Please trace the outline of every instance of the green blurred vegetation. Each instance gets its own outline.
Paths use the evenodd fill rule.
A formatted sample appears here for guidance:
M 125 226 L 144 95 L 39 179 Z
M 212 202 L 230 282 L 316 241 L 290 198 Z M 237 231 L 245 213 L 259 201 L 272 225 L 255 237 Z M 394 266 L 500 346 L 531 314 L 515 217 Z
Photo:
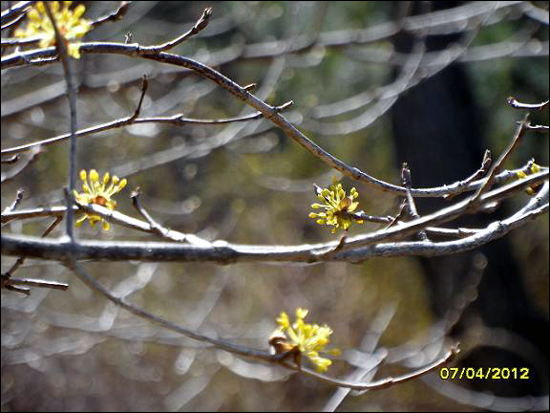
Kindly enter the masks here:
M 2 311 L 2 336 L 14 339 L 2 346 L 3 410 L 180 410 L 307 411 L 321 409 L 336 389 L 297 375 L 285 381 L 265 382 L 239 376 L 218 362 L 224 355 L 213 349 L 199 350 L 186 370 L 184 358 L 198 343 L 175 338 L 108 304 L 105 299 L 89 292 L 73 275 L 55 263 L 28 261 L 18 274 L 70 282 L 69 292 L 34 292 L 27 306 L 19 298 L 3 291 L 2 302 L 14 307 Z M 168 227 L 214 239 L 251 244 L 298 244 L 334 239 L 327 227 L 320 226 L 307 216 L 315 199 L 312 182 L 326 187 L 333 179 L 328 167 L 262 119 L 243 126 L 245 132 L 260 124 L 259 132 L 230 143 L 207 148 L 215 139 L 220 143 L 241 126 L 190 126 L 143 125 L 109 131 L 78 140 L 79 168 L 113 172 L 124 166 L 129 185 L 116 199 L 122 212 L 138 217 L 128 196 L 135 186 L 141 187 L 143 204 L 155 218 Z M 376 258 L 359 264 L 279 265 L 249 263 L 226 266 L 193 263 L 157 264 L 150 279 L 143 277 L 144 286 L 129 297 L 132 302 L 173 321 L 189 326 L 197 312 L 205 311 L 205 321 L 194 327 L 254 347 L 265 348 L 279 311 L 293 312 L 296 307 L 309 308 L 311 322 L 328 323 L 333 329 L 332 343 L 342 349 L 356 348 L 383 307 L 395 304 L 396 313 L 380 340 L 380 347 L 420 341 L 424 332 L 436 321 L 430 309 L 421 267 L 415 258 Z M 150 84 L 141 114 L 150 116 L 183 112 L 187 117 L 212 118 L 238 116 L 244 105 L 219 87 L 196 99 L 197 89 L 210 87 L 208 81 L 164 66 L 113 55 L 86 55 L 76 64 L 79 81 L 78 124 L 82 128 L 133 113 L 139 94 L 139 76 L 127 83 L 123 72 L 140 65 Z M 213 18 L 233 22 L 232 28 L 215 35 L 198 36 L 175 48 L 173 52 L 199 58 L 239 45 L 291 38 L 299 34 L 314 35 L 316 26 L 321 32 L 364 28 L 392 20 L 392 2 L 215 2 Z M 275 81 L 264 97 L 271 105 L 293 100 L 292 115 L 307 118 L 312 109 L 391 82 L 391 67 L 383 64 L 366 64 L 349 58 L 339 49 L 314 50 L 275 59 L 241 60 L 215 67 L 240 85 Z M 497 153 L 507 144 L 521 115 L 505 104 L 509 94 L 529 103 L 548 99 L 548 56 L 528 58 L 503 58 L 466 64 L 481 111 L 487 144 Z M 151 45 L 176 36 L 208 6 L 208 2 L 136 2 L 121 22 L 103 26 L 89 35 L 90 40 L 123 41 L 125 32 L 132 32 L 134 41 Z M 369 128 L 344 136 L 324 136 L 296 123 L 311 139 L 341 159 L 381 179 L 398 182 L 399 172 L 394 154 L 389 116 L 385 114 Z M 67 184 L 67 142 L 51 146 L 18 178 L 2 186 L 2 208 L 12 201 L 18 188 L 26 190 L 21 208 L 62 204 L 62 187 Z M 510 234 L 528 289 L 541 311 L 548 316 L 548 215 Z M 2 148 L 66 133 L 69 124 L 67 99 L 60 97 L 2 119 Z M 382 410 L 448 410 L 465 408 L 431 391 L 419 380 L 386 390 L 347 399 L 341 408 L 349 411 Z M 2 96 L 8 101 L 63 79 L 60 64 L 10 71 L 3 77 Z M 112 288 L 141 273 L 143 266 L 136 262 L 121 263 L 91 262 L 86 267 L 104 285 Z M 368 214 L 390 214 L 398 209 L 395 198 L 345 179 L 344 187 L 357 186 L 361 206 Z M 531 157 L 548 166 L 548 135 L 530 134 L 507 167 L 518 167 Z M 503 41 L 523 28 L 525 18 L 509 18 L 481 30 L 473 46 Z M 116 227 L 108 233 L 84 226 L 76 232 L 81 239 L 151 240 L 151 236 Z M 150 162 L 158 152 L 170 153 L 198 146 L 189 156 L 152 167 L 127 166 L 129 162 Z M 10 231 L 38 235 L 50 224 L 49 219 L 9 225 Z M 86 2 L 90 16 L 96 17 L 115 8 L 116 2 Z M 376 224 L 353 225 L 350 234 L 377 229 Z M 533 35 L 542 42 L 549 40 L 547 24 Z M 338 361 L 328 372 L 335 375 L 347 371 Z M 403 372 L 394 368 L 382 368 L 376 377 Z M 392 48 L 388 40 L 367 46 L 383 50 Z M 536 122 L 548 124 L 548 110 L 535 116 Z M 148 339 L 139 339 L 139 331 L 153 329 Z M 23 340 L 13 345 L 18 331 L 26 329 Z M 12 259 L 2 259 L 3 271 L 11 265 Z M 51 236 L 64 234 L 62 225 Z M 280 76 L 272 76 L 280 65 Z M 320 61 L 308 66 L 308 59 Z

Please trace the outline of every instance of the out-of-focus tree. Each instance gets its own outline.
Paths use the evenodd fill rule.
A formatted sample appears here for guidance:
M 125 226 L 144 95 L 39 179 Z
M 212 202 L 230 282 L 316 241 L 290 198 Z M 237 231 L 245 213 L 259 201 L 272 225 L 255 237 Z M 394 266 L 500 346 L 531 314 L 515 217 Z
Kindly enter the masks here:
M 77 2 L 26 2 L 2 2 L 2 403 L 5 410 L 301 410 L 548 409 L 548 52 L 548 2 Z M 469 378 L 444 378 L 455 366 Z

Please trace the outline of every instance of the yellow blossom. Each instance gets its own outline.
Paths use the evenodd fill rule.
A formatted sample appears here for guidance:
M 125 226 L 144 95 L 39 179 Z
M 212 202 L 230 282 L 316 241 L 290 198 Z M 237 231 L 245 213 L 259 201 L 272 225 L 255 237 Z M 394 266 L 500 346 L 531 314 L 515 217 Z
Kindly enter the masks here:
M 530 174 L 534 174 L 539 172 L 541 171 L 541 167 L 532 160 L 531 165 L 528 171 Z M 530 195 L 534 195 L 537 191 L 541 185 L 541 184 L 530 187 L 528 187 L 525 191 L 526 193 Z M 518 171 L 517 174 L 518 178 L 523 179 L 525 178 L 529 175 L 523 171 Z
M 318 213 L 313 212 L 309 214 L 309 217 L 315 219 L 318 224 L 323 225 L 335 226 L 332 230 L 333 234 L 339 228 L 347 230 L 350 226 L 353 219 L 358 223 L 363 223 L 363 220 L 355 218 L 352 213 L 356 210 L 359 204 L 355 200 L 359 195 L 356 189 L 352 188 L 348 196 L 341 185 L 334 176 L 333 183 L 328 189 L 323 189 L 316 186 L 316 194 L 318 198 L 323 204 L 314 203 L 310 206 L 315 209 L 323 208 L 326 211 Z
M 73 1 L 63 1 L 63 6 L 57 1 L 50 2 L 52 14 L 55 18 L 57 28 L 67 43 L 68 54 L 76 59 L 80 58 L 80 42 L 74 41 L 84 36 L 92 27 L 89 20 L 81 18 L 85 11 L 85 6 L 80 4 L 72 10 L 69 7 Z M 40 38 L 39 45 L 42 49 L 56 44 L 56 38 L 54 29 L 52 23 L 47 14 L 45 9 L 44 2 L 40 1 L 27 12 L 28 22 L 26 27 L 17 29 L 14 35 L 20 38 Z
M 111 197 L 122 190 L 127 184 L 126 178 L 121 180 L 116 176 L 110 177 L 109 172 L 105 173 L 101 182 L 100 181 L 98 172 L 93 168 L 89 174 L 89 180 L 85 170 L 81 170 L 80 177 L 83 182 L 82 187 L 83 193 L 78 193 L 75 189 L 74 194 L 76 202 L 83 205 L 96 204 L 114 211 L 117 204 Z M 104 218 L 96 214 L 85 213 L 82 217 L 77 220 L 76 225 L 79 226 L 88 218 L 92 227 L 100 220 L 104 230 L 108 230 L 111 226 Z
M 308 309 L 298 308 L 296 311 L 296 321 L 291 324 L 288 314 L 282 311 L 280 315 L 276 320 L 279 326 L 273 333 L 270 340 L 270 344 L 274 347 L 277 354 L 283 353 L 293 355 L 296 363 L 300 365 L 302 353 L 308 357 L 315 366 L 317 370 L 321 372 L 326 371 L 332 363 L 330 359 L 319 356 L 319 352 L 324 352 L 324 348 L 329 342 L 329 337 L 333 332 L 331 328 L 326 325 L 320 326 L 316 324 L 308 324 L 303 321 L 308 313 Z M 334 355 L 340 354 L 338 349 L 332 349 L 327 352 Z

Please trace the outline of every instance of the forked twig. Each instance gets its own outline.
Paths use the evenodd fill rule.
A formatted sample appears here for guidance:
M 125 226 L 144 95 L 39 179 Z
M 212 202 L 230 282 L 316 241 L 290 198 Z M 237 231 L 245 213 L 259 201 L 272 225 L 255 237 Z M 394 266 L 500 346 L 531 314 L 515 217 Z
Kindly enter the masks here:
M 498 172 L 502 169 L 503 164 L 510 155 L 519 145 L 525 133 L 526 129 L 525 126 L 528 124 L 529 114 L 528 112 L 519 123 L 515 134 L 512 140 L 508 146 L 498 159 L 489 170 L 488 175 L 484 182 L 477 190 L 473 196 L 469 200 L 471 206 L 475 207 L 480 199 L 481 195 L 489 189 L 493 183 L 494 178 Z

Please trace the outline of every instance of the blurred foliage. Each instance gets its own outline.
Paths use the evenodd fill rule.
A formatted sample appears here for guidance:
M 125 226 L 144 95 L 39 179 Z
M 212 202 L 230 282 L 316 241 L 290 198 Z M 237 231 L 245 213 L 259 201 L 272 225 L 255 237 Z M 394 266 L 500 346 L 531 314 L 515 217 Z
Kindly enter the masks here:
M 266 382 L 236 375 L 234 357 L 168 333 L 116 308 L 84 287 L 71 273 L 55 263 L 29 260 L 18 274 L 70 282 L 70 291 L 34 291 L 29 299 L 2 291 L 2 410 L 180 410 L 307 411 L 321 409 L 336 389 L 296 374 L 285 381 Z M 143 204 L 155 218 L 168 227 L 212 239 L 251 244 L 296 244 L 335 239 L 328 230 L 307 217 L 314 200 L 313 182 L 325 188 L 337 174 L 264 120 L 221 126 L 143 124 L 105 132 L 78 140 L 79 169 L 110 171 L 128 179 L 128 194 L 139 185 Z M 135 290 L 130 301 L 170 320 L 253 347 L 265 348 L 279 312 L 308 307 L 311 317 L 334 328 L 331 342 L 342 350 L 358 347 L 378 313 L 391 305 L 397 309 L 379 344 L 383 347 L 418 341 L 434 322 L 420 266 L 415 258 L 376 259 L 357 264 L 279 265 L 244 263 L 228 266 L 193 263 L 156 264 L 91 262 L 86 267 L 104 285 L 122 292 Z M 339 48 L 315 49 L 274 59 L 238 60 L 215 68 L 242 85 L 257 82 L 264 99 L 273 105 L 295 100 L 289 115 L 310 138 L 341 159 L 381 179 L 399 182 L 398 160 L 394 159 L 389 118 L 386 113 L 369 128 L 344 136 L 322 136 L 299 123 L 315 108 L 390 83 L 391 66 L 382 64 L 368 64 L 348 58 Z M 78 123 L 81 128 L 131 114 L 137 104 L 141 74 L 148 74 L 150 86 L 142 109 L 142 116 L 182 113 L 187 117 L 216 118 L 236 116 L 244 110 L 242 103 L 204 79 L 169 66 L 112 55 L 84 55 L 76 64 L 79 82 Z M 217 53 L 251 44 L 329 31 L 365 28 L 392 20 L 392 2 L 215 2 L 211 25 L 202 33 L 171 51 L 207 62 Z M 509 94 L 528 103 L 548 99 L 548 56 L 528 58 L 505 58 L 467 63 L 488 144 L 498 154 L 511 137 L 520 114 L 505 104 Z M 147 45 L 163 42 L 188 29 L 209 2 L 134 2 L 123 21 L 104 25 L 90 33 L 84 40 L 124 41 L 124 34 L 131 31 L 134 41 Z M 2 208 L 12 202 L 18 187 L 26 190 L 21 208 L 62 204 L 62 187 L 67 184 L 67 142 L 50 146 L 20 177 L 2 186 Z M 510 235 L 528 287 L 541 312 L 548 315 L 548 215 L 517 230 Z M 66 133 L 69 123 L 66 98 L 56 97 L 2 119 L 2 148 Z M 448 410 L 464 408 L 430 390 L 419 380 L 393 388 L 345 399 L 342 410 Z M 2 103 L 26 98 L 54 83 L 63 88 L 61 65 L 12 70 L 2 74 Z M 472 46 L 503 41 L 525 27 L 525 17 L 512 15 L 481 31 Z M 393 197 L 359 185 L 361 208 L 371 214 L 394 214 L 398 205 Z M 532 133 L 514 156 L 515 168 L 534 155 L 539 164 L 548 165 L 548 136 Z M 107 233 L 84 226 L 77 231 L 79 238 L 148 240 L 152 237 L 115 226 Z M 9 231 L 37 235 L 49 225 L 49 219 L 10 224 Z M 115 9 L 117 2 L 85 2 L 91 19 Z M 137 217 L 130 200 L 118 195 L 120 211 Z M 375 224 L 351 227 L 351 234 L 378 228 Z M 547 24 L 533 35 L 541 41 L 548 41 Z M 328 373 L 337 375 L 346 371 L 337 360 Z M 403 372 L 395 368 L 382 368 L 376 377 Z M 538 123 L 548 124 L 548 110 L 535 116 Z M 378 50 L 391 50 L 389 40 L 374 44 Z M 251 365 L 246 371 L 250 375 L 265 368 Z M 2 258 L 3 272 L 14 260 Z M 343 178 L 345 189 L 358 184 Z M 51 236 L 63 235 L 62 224 Z

